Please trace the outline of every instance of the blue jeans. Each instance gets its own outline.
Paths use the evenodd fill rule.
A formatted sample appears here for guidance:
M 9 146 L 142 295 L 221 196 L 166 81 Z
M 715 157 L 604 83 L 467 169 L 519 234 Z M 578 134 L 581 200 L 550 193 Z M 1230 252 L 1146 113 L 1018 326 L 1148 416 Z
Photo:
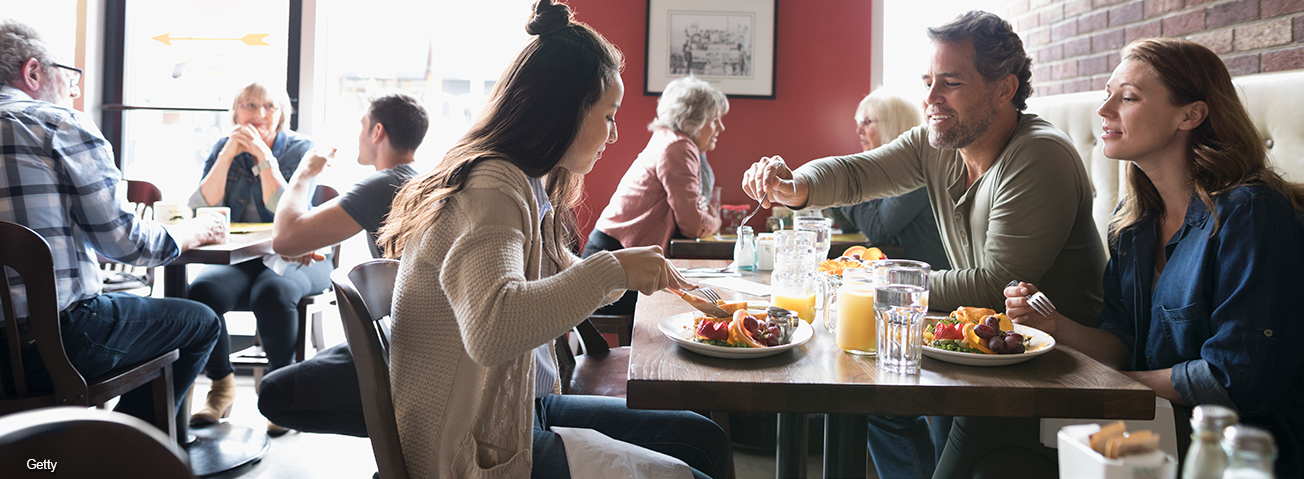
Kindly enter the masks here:
M 174 298 L 148 298 L 125 293 L 109 293 L 83 301 L 61 315 L 62 339 L 70 361 L 85 378 L 93 378 L 116 368 L 148 360 L 174 349 L 179 349 L 179 359 L 173 363 L 173 386 L 178 410 L 184 396 L 201 370 L 218 338 L 219 318 L 211 309 L 197 302 Z M 153 420 L 153 405 L 151 392 L 148 383 L 121 396 L 115 410 L 149 421 Z
M 612 438 L 666 454 L 682 460 L 692 468 L 696 479 L 721 479 L 726 476 L 730 457 L 728 442 L 723 431 L 712 421 L 696 413 L 681 411 L 632 410 L 627 408 L 625 399 L 608 397 L 548 394 L 544 399 L 536 400 L 532 460 L 532 479 L 565 479 L 571 476 L 562 438 L 548 429 L 554 426 L 585 428 L 593 429 Z
M 869 416 L 868 443 L 875 469 L 880 477 L 889 478 L 932 478 L 936 464 L 945 445 L 951 422 L 949 417 L 932 417 L 931 425 L 923 416 Z
M 266 375 L 259 386 L 258 409 L 265 417 L 277 425 L 305 432 L 341 434 L 362 437 L 368 437 L 362 403 L 359 381 L 351 353 L 346 342 L 324 350 L 306 361 L 298 362 L 276 370 Z

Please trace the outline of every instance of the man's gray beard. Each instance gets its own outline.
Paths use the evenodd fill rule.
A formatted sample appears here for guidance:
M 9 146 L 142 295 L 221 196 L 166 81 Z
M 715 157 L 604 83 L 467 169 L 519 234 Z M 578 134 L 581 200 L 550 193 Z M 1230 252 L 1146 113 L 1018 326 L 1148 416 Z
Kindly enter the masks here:
M 35 100 L 43 101 L 56 104 L 60 106 L 71 107 L 72 103 L 71 98 L 60 98 L 58 86 L 54 81 L 47 81 L 53 78 L 47 71 L 46 80 L 38 91 L 37 89 Z
M 988 108 L 986 117 L 960 122 L 946 134 L 939 133 L 933 125 L 929 125 L 928 132 L 929 143 L 933 147 L 939 149 L 956 149 L 963 148 L 980 138 L 987 132 L 996 115 L 996 108 Z

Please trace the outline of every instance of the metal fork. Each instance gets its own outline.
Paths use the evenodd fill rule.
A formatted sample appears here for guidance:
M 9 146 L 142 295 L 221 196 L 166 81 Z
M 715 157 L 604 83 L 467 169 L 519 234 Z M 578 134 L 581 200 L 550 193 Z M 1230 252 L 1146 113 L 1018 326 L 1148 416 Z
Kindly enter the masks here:
M 739 226 L 745 225 L 748 221 L 754 217 L 756 213 L 763 209 L 763 201 L 768 197 L 768 191 L 765 191 L 761 199 L 758 199 L 758 207 L 742 219 L 742 220 L 739 224 Z
M 1028 303 L 1035 311 L 1044 316 L 1049 317 L 1056 313 L 1056 308 L 1050 300 L 1040 291 L 1033 294 L 1024 296 Z M 1013 280 L 1006 287 L 1016 286 L 1021 282 L 1017 280 Z
M 699 292 L 707 299 L 714 302 L 718 302 L 722 300 L 722 298 L 717 291 L 712 288 L 708 286 L 701 286 L 695 291 Z

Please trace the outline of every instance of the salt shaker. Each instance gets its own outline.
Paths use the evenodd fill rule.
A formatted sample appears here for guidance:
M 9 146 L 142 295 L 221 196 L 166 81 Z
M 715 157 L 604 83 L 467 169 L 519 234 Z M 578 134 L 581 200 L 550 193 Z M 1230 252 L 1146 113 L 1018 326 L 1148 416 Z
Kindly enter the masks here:
M 737 234 L 737 238 L 734 250 L 734 261 L 737 269 L 743 271 L 755 271 L 757 267 L 757 262 L 756 239 L 752 227 L 744 225 L 738 227 Z

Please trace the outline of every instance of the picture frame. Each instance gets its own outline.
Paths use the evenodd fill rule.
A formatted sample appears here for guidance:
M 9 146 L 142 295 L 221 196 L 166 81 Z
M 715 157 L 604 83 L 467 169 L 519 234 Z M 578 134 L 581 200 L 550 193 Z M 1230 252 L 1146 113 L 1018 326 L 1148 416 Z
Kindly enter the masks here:
M 713 84 L 730 98 L 775 99 L 775 67 L 777 0 L 648 0 L 644 81 L 644 95 L 658 96 L 670 81 L 692 74 Z

